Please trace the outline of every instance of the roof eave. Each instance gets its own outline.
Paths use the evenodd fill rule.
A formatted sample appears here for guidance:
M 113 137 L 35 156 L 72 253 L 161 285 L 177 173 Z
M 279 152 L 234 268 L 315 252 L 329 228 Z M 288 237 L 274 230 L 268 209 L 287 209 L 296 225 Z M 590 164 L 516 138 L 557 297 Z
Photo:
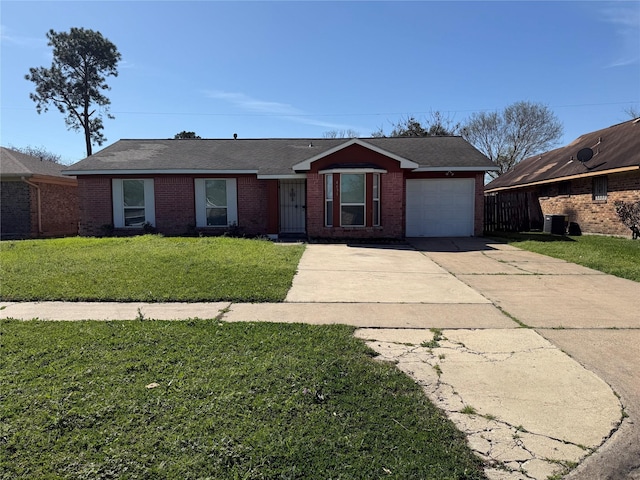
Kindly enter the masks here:
M 198 174 L 225 175 L 258 174 L 258 170 L 232 170 L 196 169 L 117 169 L 112 170 L 108 169 L 96 169 L 94 170 L 67 170 L 62 173 L 65 175 L 72 176 L 95 175 L 149 175 L 160 174 L 164 175 L 185 174 Z
M 450 171 L 455 172 L 483 171 L 485 172 L 490 171 L 498 171 L 500 167 L 494 166 L 486 166 L 482 167 L 478 166 L 454 166 L 450 167 L 440 166 L 430 166 L 428 167 L 420 167 L 411 171 L 414 172 L 446 172 Z
M 306 179 L 307 177 L 306 173 L 293 173 L 291 174 L 258 174 L 256 179 L 263 180 L 277 180 L 298 179 Z
M 618 173 L 622 173 L 636 170 L 640 170 L 640 165 L 635 165 L 637 166 L 623 167 L 593 172 L 588 172 L 581 174 L 571 175 L 542 180 L 538 181 L 500 187 L 496 187 L 488 189 L 485 189 L 485 193 L 495 193 L 501 191 L 518 189 L 547 184 L 556 183 L 562 181 L 568 181 L 581 178 L 595 177 L 600 176 Z

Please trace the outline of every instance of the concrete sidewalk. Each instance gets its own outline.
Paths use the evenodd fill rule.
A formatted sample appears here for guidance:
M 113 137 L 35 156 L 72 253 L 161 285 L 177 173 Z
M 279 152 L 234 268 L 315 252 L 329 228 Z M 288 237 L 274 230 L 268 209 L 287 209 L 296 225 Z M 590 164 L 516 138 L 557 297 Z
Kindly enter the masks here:
M 319 324 L 344 323 L 359 327 L 355 334 L 380 353 L 380 359 L 391 361 L 421 384 L 426 394 L 467 434 L 471 448 L 487 462 L 487 475 L 492 479 L 544 479 L 580 462 L 575 478 L 635 478 L 634 454 L 640 462 L 640 391 L 640 322 L 636 307 L 640 284 L 622 280 L 572 264 L 480 239 L 414 239 L 411 246 L 308 245 L 285 303 L 276 304 L 184 303 L 160 304 L 136 303 L 83 303 L 53 302 L 0 304 L 0 318 L 55 320 L 101 320 L 213 318 L 231 321 L 301 322 Z M 440 338 L 433 344 L 434 336 L 432 329 L 441 329 Z

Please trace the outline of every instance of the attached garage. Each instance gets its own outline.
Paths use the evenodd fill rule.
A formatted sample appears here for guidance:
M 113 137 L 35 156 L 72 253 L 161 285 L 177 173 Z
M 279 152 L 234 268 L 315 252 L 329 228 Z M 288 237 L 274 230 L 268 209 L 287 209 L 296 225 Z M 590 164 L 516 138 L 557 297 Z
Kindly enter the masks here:
M 457 179 L 407 179 L 406 184 L 406 237 L 455 237 L 474 236 L 474 206 L 475 180 L 471 178 L 461 178 Z

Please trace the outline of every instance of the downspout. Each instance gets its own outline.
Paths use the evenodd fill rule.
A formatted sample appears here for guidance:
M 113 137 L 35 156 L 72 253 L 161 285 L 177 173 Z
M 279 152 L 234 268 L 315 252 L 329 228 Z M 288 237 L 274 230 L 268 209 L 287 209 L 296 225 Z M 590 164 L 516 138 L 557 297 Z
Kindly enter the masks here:
M 34 187 L 37 192 L 37 206 L 38 228 L 38 235 L 43 235 L 42 226 L 42 218 L 41 197 L 41 193 L 40 186 L 27 180 L 25 177 L 21 177 L 21 180 L 28 185 Z

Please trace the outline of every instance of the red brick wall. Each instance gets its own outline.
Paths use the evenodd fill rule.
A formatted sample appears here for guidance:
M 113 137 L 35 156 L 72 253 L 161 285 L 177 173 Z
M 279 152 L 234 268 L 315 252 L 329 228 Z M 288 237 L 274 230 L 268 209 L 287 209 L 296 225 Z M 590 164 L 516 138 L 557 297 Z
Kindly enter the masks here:
M 154 179 L 155 204 L 155 222 L 158 233 L 169 235 L 182 235 L 195 232 L 195 197 L 194 176 L 181 176 L 160 175 L 153 177 L 145 177 Z M 101 236 L 108 233 L 106 226 L 113 226 L 112 200 L 112 177 L 92 176 L 79 176 L 80 214 L 80 235 L 89 236 Z M 237 176 L 238 216 L 238 225 L 240 233 L 250 235 L 267 234 L 268 219 L 267 180 L 258 180 L 255 176 Z M 134 229 L 120 229 L 117 234 L 133 234 L 142 232 Z M 201 231 L 220 232 L 220 228 L 200 229 Z M 130 178 L 145 178 L 139 175 Z M 213 178 L 216 176 L 206 176 L 206 178 Z M 229 176 L 218 176 L 223 179 Z M 114 178 L 125 178 L 120 176 Z
M 583 233 L 587 233 L 626 236 L 631 236 L 631 231 L 620 222 L 615 212 L 614 201 L 621 200 L 627 202 L 633 202 L 640 201 L 640 171 L 625 173 L 614 174 L 608 176 L 608 195 L 606 201 L 596 201 L 592 199 L 592 178 L 588 177 L 571 181 L 571 188 L 570 195 L 558 195 L 557 186 L 551 185 L 549 191 L 549 197 L 540 197 L 540 204 L 544 215 L 555 214 L 569 215 L 569 222 L 577 223 Z
M 324 176 L 317 173 L 320 167 L 337 163 L 335 158 L 329 157 L 320 161 L 307 176 L 307 232 L 310 237 L 319 238 L 400 238 L 404 237 L 405 213 L 405 174 L 401 171 L 397 162 L 375 153 L 368 161 L 379 165 L 389 173 L 380 175 L 380 191 L 381 225 L 377 227 L 324 227 Z M 159 176 L 154 177 L 156 228 L 159 233 L 170 235 L 180 235 L 195 232 L 195 207 L 194 176 Z M 238 226 L 240 233 L 250 235 L 264 235 L 277 224 L 273 217 L 279 211 L 268 203 L 278 198 L 269 189 L 269 180 L 260 180 L 253 176 L 237 176 L 238 214 Z M 99 236 L 109 233 L 105 226 L 113 225 L 111 177 L 93 176 L 80 176 L 78 189 L 80 201 L 80 235 Z M 476 216 L 475 235 L 481 235 L 483 228 L 483 173 L 459 174 L 476 178 Z M 444 178 L 444 173 L 412 174 L 410 178 Z M 357 159 L 362 153 L 358 146 L 354 146 Z M 138 233 L 127 229 L 128 233 Z M 210 229 L 212 233 L 220 229 Z
M 475 174 L 475 201 L 474 224 L 474 236 L 482 236 L 484 233 L 484 184 L 485 172 L 479 172 Z
M 404 181 L 403 174 L 397 161 L 359 145 L 353 145 L 314 162 L 310 171 L 307 176 L 307 234 L 313 238 L 402 238 L 404 234 L 403 230 L 404 222 Z M 380 174 L 380 226 L 354 227 L 324 227 L 324 175 L 317 174 L 321 170 L 338 165 L 354 164 L 362 163 L 386 170 L 387 174 Z M 334 187 L 334 222 L 339 223 L 339 194 Z M 367 192 L 367 209 L 368 219 L 367 224 L 371 223 L 370 188 Z M 367 179 L 368 184 L 370 187 L 370 179 Z
M 240 233 L 250 235 L 265 235 L 268 231 L 269 217 L 267 180 L 260 180 L 253 176 L 245 176 L 237 178 L 238 214 L 238 225 L 240 228 Z
M 31 191 L 32 187 L 19 180 L 7 181 L 2 180 L 0 188 L 0 238 L 5 239 L 13 239 L 28 238 L 32 233 L 30 208 L 31 200 Z
M 194 178 L 187 176 L 159 176 L 154 178 L 155 208 L 156 229 L 160 232 L 167 235 L 183 235 L 194 231 L 196 222 L 195 217 L 195 195 Z
M 111 177 L 91 176 L 78 176 L 78 191 L 80 214 L 79 234 L 83 236 L 101 236 L 107 233 L 104 226 L 113 224 Z
M 404 180 L 402 172 L 398 171 L 380 175 L 380 226 L 354 227 L 325 227 L 324 222 L 324 176 L 316 173 L 309 173 L 307 177 L 307 231 L 309 236 L 315 238 L 402 238 L 404 221 Z M 334 190 L 334 222 L 339 223 L 339 196 Z M 370 191 L 367 191 L 367 207 L 371 203 Z
M 401 171 L 399 162 L 379 153 L 373 151 L 360 145 L 355 144 L 350 146 L 318 160 L 311 165 L 311 172 L 316 173 L 331 166 L 343 164 L 372 164 L 389 172 L 396 171 Z
M 78 234 L 79 211 L 78 186 L 73 185 L 64 185 L 44 183 L 39 183 L 41 199 L 42 236 L 50 237 L 76 235 Z M 38 230 L 37 207 L 32 216 L 32 222 L 35 226 L 35 232 Z M 37 201 L 37 193 L 31 194 L 32 204 Z
M 323 237 L 328 235 L 330 229 L 324 227 L 324 176 L 315 173 L 307 175 L 306 190 L 307 197 L 306 210 L 307 219 L 306 217 L 307 233 L 313 237 Z

